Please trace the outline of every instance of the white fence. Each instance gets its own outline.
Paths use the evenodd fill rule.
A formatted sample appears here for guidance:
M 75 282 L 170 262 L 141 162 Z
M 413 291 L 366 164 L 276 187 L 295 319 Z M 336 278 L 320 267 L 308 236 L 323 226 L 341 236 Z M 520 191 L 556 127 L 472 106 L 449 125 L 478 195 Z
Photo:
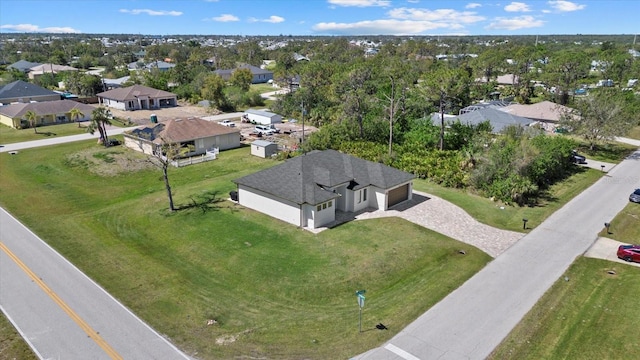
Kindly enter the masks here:
M 176 167 L 181 167 L 204 162 L 214 160 L 216 159 L 219 152 L 219 148 L 213 148 L 207 150 L 204 154 L 198 155 L 172 161 L 171 164 Z

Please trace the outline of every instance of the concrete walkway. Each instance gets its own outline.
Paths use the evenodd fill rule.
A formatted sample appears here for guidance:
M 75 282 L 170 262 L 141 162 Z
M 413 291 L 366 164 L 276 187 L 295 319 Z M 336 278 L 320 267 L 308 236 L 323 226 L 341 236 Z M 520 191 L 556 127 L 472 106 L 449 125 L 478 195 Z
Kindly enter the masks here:
M 518 232 L 503 230 L 478 222 L 461 208 L 436 196 L 420 192 L 414 191 L 412 200 L 399 205 L 388 211 L 363 212 L 355 216 L 356 220 L 396 216 L 412 222 L 478 248 L 495 258 L 502 253 L 526 234 Z

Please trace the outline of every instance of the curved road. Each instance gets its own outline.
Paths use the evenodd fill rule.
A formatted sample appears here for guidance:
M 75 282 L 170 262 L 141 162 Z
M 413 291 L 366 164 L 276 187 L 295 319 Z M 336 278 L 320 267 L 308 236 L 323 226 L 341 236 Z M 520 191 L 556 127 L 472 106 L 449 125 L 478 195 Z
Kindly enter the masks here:
M 629 193 L 635 188 L 640 187 L 640 150 L 635 153 L 612 169 L 595 184 L 576 197 L 525 236 L 465 283 L 446 297 L 381 347 L 356 357 L 361 360 L 484 359 L 493 351 L 556 280 L 560 278 L 575 259 L 585 253 L 597 239 L 597 233 L 627 205 Z

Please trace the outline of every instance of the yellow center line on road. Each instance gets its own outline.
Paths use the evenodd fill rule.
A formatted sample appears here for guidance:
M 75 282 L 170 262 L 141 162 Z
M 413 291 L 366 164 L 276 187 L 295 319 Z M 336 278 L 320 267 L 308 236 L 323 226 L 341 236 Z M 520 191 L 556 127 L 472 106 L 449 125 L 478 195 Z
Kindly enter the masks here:
M 40 287 L 73 321 L 80 326 L 85 333 L 96 342 L 96 344 L 104 350 L 111 359 L 115 359 L 122 360 L 123 358 L 94 330 L 76 313 L 53 291 L 29 268 L 14 254 L 8 249 L 4 243 L 0 242 L 0 249 L 6 253 L 33 281 L 37 283 Z

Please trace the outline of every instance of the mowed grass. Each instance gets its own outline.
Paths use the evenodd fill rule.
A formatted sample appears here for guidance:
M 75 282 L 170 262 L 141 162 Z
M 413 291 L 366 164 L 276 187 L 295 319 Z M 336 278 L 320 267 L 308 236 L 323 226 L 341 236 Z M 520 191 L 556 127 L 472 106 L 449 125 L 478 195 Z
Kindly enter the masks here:
M 625 208 L 620 212 L 616 216 L 610 223 L 609 233 L 605 228 L 599 235 L 604 237 L 608 237 L 621 242 L 632 244 L 640 244 L 640 204 L 629 202 Z M 634 189 L 630 188 L 630 193 Z
M 38 359 L 25 341 L 23 341 L 19 334 L 3 313 L 0 313 L 0 359 L 9 359 L 32 360 Z
M 640 268 L 629 265 L 615 263 L 605 260 L 580 257 L 543 297 L 493 353 L 488 359 L 630 359 L 637 358 L 637 353 L 640 346 L 640 314 L 637 310 L 640 290 Z
M 540 224 L 548 217 L 584 190 L 589 187 L 602 177 L 604 173 L 596 170 L 576 166 L 575 173 L 563 181 L 550 186 L 536 206 L 510 206 L 460 189 L 446 188 L 425 180 L 415 180 L 414 189 L 438 196 L 459 206 L 477 220 L 483 223 L 502 229 L 523 232 L 528 232 Z M 527 219 L 527 228 L 523 230 L 523 219 Z
M 35 133 L 33 128 L 21 129 L 15 129 L 0 123 L 0 144 L 9 144 L 13 143 L 38 140 L 55 137 L 59 137 L 86 133 L 88 122 L 83 122 L 79 128 L 77 123 L 70 123 L 37 127 L 38 133 Z
M 132 166 L 143 159 L 132 155 L 129 164 L 116 159 L 129 153 L 121 147 L 102 149 L 90 141 L 22 151 L 17 155 L 0 154 L 0 201 L 2 205 L 122 302 L 187 353 L 202 359 L 236 358 L 319 359 L 348 358 L 380 345 L 461 284 L 492 259 L 487 255 L 464 244 L 466 255 L 457 253 L 463 244 L 403 220 L 391 218 L 351 222 L 316 235 L 226 201 L 215 204 L 216 208 L 205 211 L 198 207 L 170 213 L 160 170 Z M 250 156 L 248 146 L 240 149 L 222 152 L 219 160 L 169 171 L 177 206 L 187 205 L 204 193 L 215 192 L 223 199 L 234 188 L 233 179 L 276 164 L 272 161 Z M 367 301 L 363 313 L 363 333 L 358 333 L 358 309 L 355 292 L 366 288 Z M 110 166 L 122 166 L 121 171 L 95 171 Z M 375 330 L 379 321 L 388 326 L 390 331 Z M 217 320 L 215 325 L 207 325 L 208 320 Z M 126 172 L 130 166 L 138 170 Z

